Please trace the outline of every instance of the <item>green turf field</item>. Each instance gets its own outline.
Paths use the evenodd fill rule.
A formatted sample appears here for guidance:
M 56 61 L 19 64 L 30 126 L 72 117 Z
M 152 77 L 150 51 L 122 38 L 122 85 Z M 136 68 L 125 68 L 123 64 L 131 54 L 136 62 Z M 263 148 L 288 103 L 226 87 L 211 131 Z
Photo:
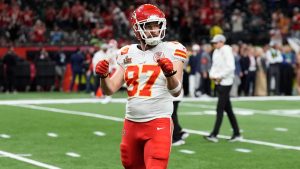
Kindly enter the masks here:
M 44 168 L 55 169 L 59 168 L 70 169 L 122 169 L 119 155 L 119 145 L 121 137 L 122 121 L 125 109 L 124 98 L 104 105 L 98 102 L 88 101 L 78 102 L 78 99 L 91 98 L 88 94 L 80 93 L 19 93 L 15 95 L 0 94 L 0 169 L 29 169 Z M 215 101 L 184 101 L 180 103 L 179 114 L 182 127 L 191 133 L 187 139 L 185 145 L 172 148 L 168 169 L 300 169 L 300 100 L 288 101 L 279 100 L 275 101 L 234 101 L 233 103 L 240 127 L 245 140 L 241 142 L 229 143 L 224 138 L 231 136 L 231 129 L 226 115 L 222 124 L 219 143 L 213 143 L 205 141 L 202 135 L 211 130 L 214 122 Z M 40 100 L 42 99 L 77 99 L 77 103 L 65 103 L 61 100 L 51 104 L 40 104 L 36 102 L 32 104 L 19 102 L 25 100 Z M 124 93 L 118 93 L 115 97 L 124 97 Z

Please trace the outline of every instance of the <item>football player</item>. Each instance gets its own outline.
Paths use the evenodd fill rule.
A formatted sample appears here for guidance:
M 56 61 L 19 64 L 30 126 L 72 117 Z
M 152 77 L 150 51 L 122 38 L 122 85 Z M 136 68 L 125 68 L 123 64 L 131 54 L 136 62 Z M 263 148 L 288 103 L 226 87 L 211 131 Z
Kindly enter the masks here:
M 128 99 L 126 107 L 126 112 L 120 147 L 122 165 L 127 169 L 163 169 L 167 168 L 172 140 L 172 124 L 171 115 L 173 111 L 173 100 L 172 96 L 176 96 L 180 95 L 182 88 L 181 79 L 182 81 L 183 64 L 186 59 L 186 48 L 181 44 L 177 42 L 164 42 L 161 40 L 165 37 L 166 25 L 166 20 L 165 15 L 160 9 L 153 5 L 149 4 L 145 4 L 138 7 L 133 13 L 130 20 L 136 37 L 140 43 L 126 46 L 120 49 L 117 58 L 118 68 L 112 77 L 108 77 L 109 67 L 109 62 L 104 59 L 98 62 L 96 66 L 96 73 L 100 76 L 101 86 L 105 94 L 110 95 L 114 93 L 125 83 L 127 88 Z

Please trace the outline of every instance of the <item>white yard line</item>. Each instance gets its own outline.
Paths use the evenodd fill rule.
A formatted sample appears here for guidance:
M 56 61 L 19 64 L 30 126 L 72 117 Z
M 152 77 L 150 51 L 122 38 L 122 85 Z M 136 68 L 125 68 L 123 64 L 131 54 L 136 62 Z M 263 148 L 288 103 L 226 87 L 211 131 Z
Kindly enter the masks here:
M 32 164 L 32 165 L 44 168 L 51 169 L 61 169 L 58 167 L 47 164 L 41 162 L 26 158 L 19 156 L 15 154 L 3 151 L 0 150 L 0 155 L 1 155 L 17 160 L 27 163 Z
M 264 110 L 266 111 L 261 110 L 249 109 L 243 108 L 233 107 L 234 111 L 253 112 L 257 114 L 272 115 L 276 116 L 291 117 L 295 117 L 300 118 L 300 110 L 291 109 L 289 110 Z M 216 109 L 216 105 L 208 105 L 200 104 L 184 103 L 184 102 L 180 105 L 188 107 L 196 107 L 206 109 L 214 110 Z
M 89 99 L 82 98 L 80 99 L 48 99 L 30 100 L 2 100 L 0 101 L 0 105 L 8 105 L 25 104 L 68 104 L 85 103 L 100 103 L 104 100 L 103 99 L 87 98 Z M 119 98 L 121 99 L 115 98 L 110 102 L 117 103 L 126 103 L 127 101 L 127 99 Z
M 97 131 L 93 132 L 95 135 L 100 136 L 105 136 L 107 134 L 105 133 L 100 131 Z
M 235 151 L 245 153 L 251 153 L 252 151 L 253 150 L 241 148 L 236 148 Z
M 37 110 L 41 110 L 59 113 L 76 115 L 85 116 L 103 119 L 111 120 L 120 122 L 125 121 L 121 118 L 103 115 L 92 113 L 83 112 L 77 111 L 73 111 L 61 109 L 44 107 L 40 106 L 30 105 L 15 105 L 13 106 L 28 108 Z M 292 150 L 296 150 L 300 151 L 300 146 L 292 146 L 274 143 L 267 142 L 255 140 L 244 139 L 240 142 L 250 143 L 260 145 L 268 146 L 278 148 L 288 149 Z M 204 135 L 208 135 L 209 133 L 204 131 L 200 131 L 188 129 L 183 129 L 186 131 L 193 134 Z M 229 136 L 219 135 L 218 136 L 219 138 L 223 138 L 227 139 L 231 138 Z
M 15 155 L 25 157 L 29 157 L 33 155 L 29 154 L 15 154 Z M 2 155 L 0 155 L 0 157 L 6 157 L 8 156 Z
M 81 156 L 80 154 L 73 152 L 67 152 L 66 155 L 68 156 L 77 158 Z
M 195 154 L 195 151 L 184 149 L 180 149 L 179 152 L 186 154 Z
M 100 103 L 104 100 L 102 99 L 88 98 L 82 98 L 78 99 L 40 99 L 12 100 L 0 100 L 0 105 L 7 105 L 26 104 L 65 104 L 86 103 Z M 232 101 L 274 101 L 278 100 L 289 101 L 300 101 L 300 96 L 268 96 L 266 97 L 243 97 L 231 98 Z M 201 98 L 183 98 L 182 101 L 185 102 L 200 102 L 198 101 L 205 102 L 213 102 L 217 101 L 217 97 L 207 98 L 203 98 L 199 97 Z M 124 98 L 113 98 L 110 102 L 117 103 L 126 103 L 128 99 Z
M 267 142 L 263 141 L 253 140 L 245 139 L 245 138 L 240 141 L 241 142 L 250 143 L 259 145 L 270 146 L 272 147 L 285 149 L 296 150 L 300 151 L 300 146 L 292 146 L 280 144 Z M 193 130 L 191 129 L 182 129 L 185 131 L 189 133 L 201 135 L 205 135 L 204 136 L 209 134 L 209 132 Z M 223 135 L 218 135 L 218 138 L 227 139 L 228 139 L 231 137 Z
M 66 104 L 87 103 L 100 103 L 104 100 L 102 99 L 88 98 L 83 98 L 79 99 L 54 99 L 48 100 L 44 99 L 38 100 L 0 100 L 0 105 L 10 105 L 31 104 Z M 272 110 L 266 111 L 251 109 L 242 108 L 234 107 L 235 112 L 236 111 L 252 111 L 257 114 L 271 115 L 278 116 L 289 117 L 293 117 L 300 118 L 300 111 L 298 110 Z M 295 101 L 300 101 L 300 96 L 269 96 L 267 97 L 244 97 L 232 98 L 233 101 L 272 101 L 276 100 Z M 216 109 L 215 105 L 196 104 L 188 103 L 184 103 L 187 102 L 208 102 L 215 101 L 218 99 L 216 98 L 183 98 L 183 103 L 181 104 L 182 106 L 193 107 L 197 107 L 201 108 L 214 110 Z M 113 103 L 126 103 L 128 99 L 122 98 L 114 98 L 110 101 Z
M 11 136 L 6 134 L 0 134 L 0 138 L 8 139 L 12 137 Z
M 44 107 L 40 106 L 32 105 L 13 105 L 15 106 L 27 108 L 38 110 L 41 110 L 53 112 L 66 114 L 70 114 L 84 116 L 97 118 L 110 120 L 114 121 L 118 121 L 123 122 L 124 120 L 125 119 L 121 118 L 109 116 L 93 113 L 86 112 L 74 111 L 61 109 L 55 108 Z

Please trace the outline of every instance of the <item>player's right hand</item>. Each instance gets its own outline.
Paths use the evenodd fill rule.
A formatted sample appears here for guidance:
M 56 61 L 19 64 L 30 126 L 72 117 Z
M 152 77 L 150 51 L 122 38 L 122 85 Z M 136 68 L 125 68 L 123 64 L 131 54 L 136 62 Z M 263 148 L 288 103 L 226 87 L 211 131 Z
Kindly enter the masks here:
M 102 60 L 98 62 L 95 69 L 96 74 L 100 76 L 100 78 L 106 78 L 109 74 L 109 62 L 106 60 Z

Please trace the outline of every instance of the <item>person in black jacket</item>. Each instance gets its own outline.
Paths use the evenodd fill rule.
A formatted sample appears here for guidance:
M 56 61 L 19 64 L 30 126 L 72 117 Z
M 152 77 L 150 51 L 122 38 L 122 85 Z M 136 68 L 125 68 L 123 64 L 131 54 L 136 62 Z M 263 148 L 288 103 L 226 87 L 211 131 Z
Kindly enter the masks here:
M 82 78 L 83 69 L 83 65 L 85 58 L 84 54 L 83 53 L 80 49 L 76 49 L 78 50 L 73 54 L 72 54 L 70 59 L 71 63 L 72 73 L 72 80 L 70 86 L 70 91 L 74 90 L 73 89 L 73 88 L 75 81 L 76 76 L 79 76 L 79 86 L 82 82 L 82 80 L 81 76 Z
M 5 82 L 6 86 L 5 88 L 6 92 L 16 92 L 15 83 L 15 68 L 18 60 L 18 56 L 15 53 L 13 47 L 10 47 L 7 52 L 3 59 L 4 68 L 5 76 Z

